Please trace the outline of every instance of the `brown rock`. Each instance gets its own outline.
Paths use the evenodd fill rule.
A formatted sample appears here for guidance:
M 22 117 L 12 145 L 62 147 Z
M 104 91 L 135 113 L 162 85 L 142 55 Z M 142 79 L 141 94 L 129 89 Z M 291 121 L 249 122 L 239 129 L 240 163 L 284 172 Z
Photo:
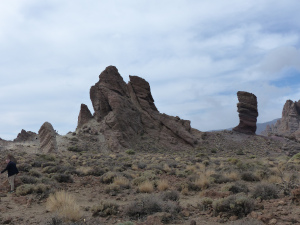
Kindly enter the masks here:
M 36 133 L 29 131 L 25 131 L 27 130 L 22 129 L 20 133 L 18 134 L 16 139 L 13 140 L 16 142 L 31 141 L 35 140 L 39 137 L 38 136 Z
M 238 91 L 237 94 L 239 102 L 237 105 L 239 114 L 240 122 L 238 126 L 232 129 L 234 130 L 242 133 L 251 134 L 255 134 L 256 130 L 256 124 L 258 115 L 257 106 L 257 99 L 255 95 L 254 94 L 242 91 Z
M 94 110 L 94 117 L 97 124 L 90 125 L 95 127 L 90 127 L 94 134 L 99 134 L 104 135 L 106 145 L 111 149 L 116 150 L 130 147 L 147 148 L 164 148 L 168 149 L 172 148 L 176 148 L 180 149 L 194 146 L 197 141 L 192 132 L 190 121 L 182 120 L 178 117 L 174 117 L 159 113 L 154 103 L 149 84 L 146 80 L 137 76 L 130 76 L 130 81 L 126 84 L 115 66 L 109 66 L 99 75 L 99 80 L 90 90 L 90 96 Z M 85 117 L 82 109 L 79 117 L 78 126 L 85 127 L 82 125 L 91 119 L 90 113 L 85 112 Z M 83 111 L 87 111 L 86 107 Z
M 294 137 L 298 139 L 300 138 L 300 99 L 298 102 L 294 102 L 290 100 L 287 100 L 283 108 L 282 113 L 282 118 L 277 121 L 275 125 L 269 126 L 265 129 L 262 134 L 266 136 L 271 135 L 278 135 L 290 137 Z
M 82 104 L 81 103 L 81 107 L 80 112 L 78 118 L 78 123 L 77 128 L 79 128 L 83 126 L 83 124 L 84 124 L 90 121 L 93 117 L 90 111 L 87 106 L 88 105 Z
M 57 152 L 58 151 L 57 146 L 56 137 L 56 133 L 52 126 L 49 122 L 45 122 L 41 127 L 38 133 L 39 134 L 40 142 L 40 148 L 43 153 Z

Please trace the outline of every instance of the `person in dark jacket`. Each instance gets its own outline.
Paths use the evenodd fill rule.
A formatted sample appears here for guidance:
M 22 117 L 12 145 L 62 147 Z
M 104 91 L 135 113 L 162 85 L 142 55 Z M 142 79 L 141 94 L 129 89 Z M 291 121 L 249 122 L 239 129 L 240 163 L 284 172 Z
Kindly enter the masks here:
M 14 187 L 15 177 L 19 172 L 16 166 L 16 163 L 12 161 L 10 156 L 9 155 L 6 159 L 7 166 L 6 167 L 2 172 L 1 170 L 1 174 L 5 172 L 6 170 L 8 173 L 8 180 L 11 187 L 11 189 L 10 193 L 13 193 L 14 191 Z

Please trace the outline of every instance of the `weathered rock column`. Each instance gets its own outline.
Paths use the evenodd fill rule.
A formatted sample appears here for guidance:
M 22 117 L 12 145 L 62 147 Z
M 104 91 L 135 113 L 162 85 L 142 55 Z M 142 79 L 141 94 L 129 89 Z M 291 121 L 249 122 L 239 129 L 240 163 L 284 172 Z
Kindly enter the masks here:
M 57 152 L 58 151 L 56 139 L 56 133 L 52 126 L 49 122 L 45 122 L 41 127 L 38 133 L 39 134 L 40 142 L 40 148 L 43 153 Z
M 247 92 L 242 91 L 238 91 L 237 94 L 239 102 L 237 105 L 240 121 L 239 125 L 232 129 L 235 131 L 247 134 L 255 134 L 256 130 L 256 124 L 258 115 L 257 104 L 257 98 L 254 94 Z

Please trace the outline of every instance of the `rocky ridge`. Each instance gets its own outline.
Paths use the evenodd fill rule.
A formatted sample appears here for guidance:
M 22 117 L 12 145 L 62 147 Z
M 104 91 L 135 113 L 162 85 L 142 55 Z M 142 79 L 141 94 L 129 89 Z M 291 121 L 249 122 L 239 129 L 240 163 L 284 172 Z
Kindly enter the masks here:
M 79 134 L 85 132 L 82 128 L 91 130 L 95 130 L 104 135 L 107 144 L 110 149 L 132 148 L 138 144 L 145 143 L 138 147 L 144 146 L 148 142 L 166 148 L 180 148 L 185 147 L 190 148 L 197 144 L 197 139 L 195 136 L 196 131 L 192 129 L 188 120 L 183 120 L 178 117 L 169 116 L 158 111 L 154 103 L 149 84 L 146 80 L 137 76 L 129 76 L 130 81 L 126 84 L 115 66 L 109 66 L 99 75 L 99 80 L 90 90 L 90 96 L 94 110 L 93 116 L 91 118 L 88 107 L 81 105 L 81 110 L 79 116 L 77 131 Z M 88 127 L 84 126 L 86 123 Z
M 266 136 L 275 135 L 283 136 L 288 137 L 292 137 L 298 139 L 300 139 L 300 99 L 298 102 L 294 102 L 291 100 L 287 100 L 283 108 L 282 113 L 282 118 L 278 120 L 275 124 L 276 125 L 267 126 L 265 130 L 261 133 Z

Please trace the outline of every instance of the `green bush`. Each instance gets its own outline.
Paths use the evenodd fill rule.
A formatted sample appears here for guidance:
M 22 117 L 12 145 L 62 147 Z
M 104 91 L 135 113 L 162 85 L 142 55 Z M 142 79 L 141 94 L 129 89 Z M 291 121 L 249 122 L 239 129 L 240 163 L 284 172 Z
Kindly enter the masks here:
M 116 204 L 115 203 L 102 201 L 100 204 L 92 207 L 91 210 L 93 214 L 93 216 L 98 216 L 105 217 L 111 215 L 115 215 L 119 212 L 118 211 L 119 206 Z
M 234 184 L 230 186 L 228 190 L 235 194 L 243 192 L 246 193 L 250 192 L 249 191 L 249 190 L 246 184 L 245 184 L 241 182 L 238 182 L 234 183 Z
M 38 179 L 35 177 L 27 175 L 22 175 L 18 177 L 20 178 L 20 180 L 25 184 L 34 184 L 38 182 Z
M 259 198 L 263 200 L 274 199 L 278 198 L 279 189 L 274 185 L 272 184 L 258 184 L 255 188 L 253 192 L 252 198 Z
M 68 174 L 57 174 L 52 177 L 58 182 L 61 183 L 72 183 L 74 182 L 72 176 Z
M 257 176 L 251 172 L 244 172 L 241 174 L 241 178 L 242 180 L 251 182 L 260 181 L 259 177 Z
M 254 210 L 254 200 L 244 195 L 238 195 L 240 194 L 236 195 L 232 195 L 228 197 L 223 199 L 215 200 L 213 203 L 213 208 L 215 216 L 222 212 L 223 213 L 227 214 L 228 217 L 232 216 L 236 216 L 239 218 L 241 218 L 247 215 Z
M 129 149 L 124 152 L 129 155 L 134 155 L 135 153 L 135 151 L 131 149 Z

